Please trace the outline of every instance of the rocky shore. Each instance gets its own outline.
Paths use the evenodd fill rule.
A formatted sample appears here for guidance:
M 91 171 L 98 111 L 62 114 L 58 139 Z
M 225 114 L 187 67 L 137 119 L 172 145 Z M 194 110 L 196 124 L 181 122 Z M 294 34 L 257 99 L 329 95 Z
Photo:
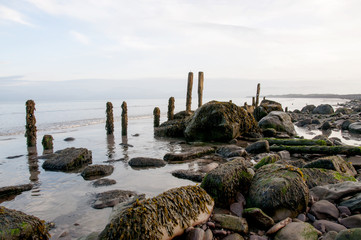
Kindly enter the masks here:
M 361 100 L 352 100 L 336 109 L 329 105 L 314 106 L 310 105 L 292 112 L 285 112 L 280 103 L 269 100 L 263 100 L 258 107 L 240 107 L 230 102 L 221 102 L 213 101 L 205 104 L 192 113 L 178 114 L 174 119 L 164 123 L 154 129 L 155 137 L 177 138 L 184 150 L 179 153 L 168 153 L 161 159 L 148 158 L 144 156 L 132 159 L 129 164 L 135 168 L 156 167 L 184 162 L 197 165 L 197 168 L 172 173 L 174 177 L 188 178 L 196 183 L 192 186 L 187 186 L 171 189 L 153 198 L 146 198 L 138 193 L 120 189 L 116 192 L 109 192 L 96 196 L 92 204 L 95 208 L 114 207 L 109 222 L 103 231 L 85 236 L 80 239 L 183 239 L 200 240 L 223 239 L 227 240 L 238 239 L 255 240 L 278 239 L 323 240 L 361 239 L 361 147 L 344 145 L 341 139 L 329 138 L 331 130 L 341 131 L 346 135 L 355 139 L 360 139 L 361 127 Z M 48 156 L 43 168 L 53 171 L 80 171 L 85 179 L 97 179 L 111 175 L 113 169 L 108 169 L 107 165 L 91 165 L 91 150 L 70 148 Z M 19 222 L 9 215 L 14 211 L 1 207 L 0 212 L 0 239 L 24 239 L 29 229 L 33 229 L 33 237 L 40 239 L 48 238 L 49 225 L 34 217 L 22 217 Z M 303 139 L 297 136 L 294 125 L 310 131 L 318 129 L 324 133 L 311 139 Z M 109 178 L 103 184 L 112 184 Z M 15 188 L 17 195 L 22 188 Z M 9 195 L 7 188 L 2 195 Z M 65 162 L 60 164 L 62 158 Z

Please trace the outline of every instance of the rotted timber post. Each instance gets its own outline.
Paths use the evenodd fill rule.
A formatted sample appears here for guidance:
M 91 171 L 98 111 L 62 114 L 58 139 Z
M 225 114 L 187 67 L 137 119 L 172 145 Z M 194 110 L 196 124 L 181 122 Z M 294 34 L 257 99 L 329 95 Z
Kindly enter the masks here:
M 127 129 L 128 121 L 127 108 L 127 104 L 124 100 L 121 106 L 122 110 L 122 115 L 121 113 L 122 119 L 121 117 L 122 132 L 122 136 L 127 136 Z
M 35 102 L 32 100 L 28 100 L 26 103 L 26 130 L 25 137 L 27 137 L 27 146 L 30 147 L 36 146 L 37 135 L 36 120 L 34 113 L 35 109 Z
M 155 107 L 153 111 L 154 119 L 154 127 L 159 127 L 160 123 L 160 109 L 157 107 Z
M 259 104 L 260 88 L 260 83 L 258 83 L 257 86 L 256 103 L 255 107 L 257 107 Z
M 114 133 L 114 127 L 113 110 L 113 106 L 111 102 L 107 102 L 106 105 L 106 124 L 105 128 L 106 128 L 107 135 L 110 135 Z
M 191 112 L 192 94 L 193 78 L 193 72 L 189 72 L 188 77 L 187 91 L 186 106 L 186 112 L 189 113 Z
M 198 107 L 201 107 L 202 106 L 203 94 L 204 78 L 204 74 L 203 72 L 199 72 L 198 75 Z
M 175 119 L 174 118 L 175 101 L 174 97 L 170 97 L 169 99 L 168 106 L 168 111 L 167 113 L 168 121 L 171 120 Z

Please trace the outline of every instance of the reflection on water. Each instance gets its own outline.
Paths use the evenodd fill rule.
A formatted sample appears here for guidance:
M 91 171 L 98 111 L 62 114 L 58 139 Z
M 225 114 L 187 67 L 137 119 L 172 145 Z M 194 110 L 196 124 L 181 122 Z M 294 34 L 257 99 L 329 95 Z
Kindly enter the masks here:
M 107 136 L 107 150 L 108 148 L 107 155 L 109 160 L 113 159 L 113 157 L 115 153 L 115 144 L 114 135 L 112 134 L 108 135 Z
M 35 146 L 33 147 L 29 147 L 27 148 L 28 154 L 28 163 L 30 175 L 29 180 L 33 183 L 37 184 L 39 179 L 38 176 L 40 174 L 38 162 L 38 158 L 37 147 Z

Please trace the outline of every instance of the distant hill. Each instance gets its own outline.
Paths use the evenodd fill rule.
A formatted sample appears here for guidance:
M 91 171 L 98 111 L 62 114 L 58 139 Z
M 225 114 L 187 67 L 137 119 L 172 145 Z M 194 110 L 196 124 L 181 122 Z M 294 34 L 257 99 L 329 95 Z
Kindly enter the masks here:
M 321 94 L 287 94 L 283 95 L 267 95 L 267 98 L 273 97 L 274 98 L 332 98 L 351 99 L 361 99 L 361 94 Z

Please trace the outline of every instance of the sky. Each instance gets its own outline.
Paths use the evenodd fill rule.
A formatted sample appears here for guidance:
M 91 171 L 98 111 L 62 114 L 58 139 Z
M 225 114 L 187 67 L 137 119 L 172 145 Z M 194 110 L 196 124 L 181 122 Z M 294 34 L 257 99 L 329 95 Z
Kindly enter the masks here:
M 195 73 L 195 83 L 198 70 L 205 73 L 205 90 L 208 94 L 251 95 L 256 91 L 256 83 L 261 82 L 263 94 L 311 93 L 360 93 L 361 85 L 361 1 L 355 0 L 164 0 L 0 0 L 0 101 L 30 98 L 89 98 L 93 96 L 157 97 L 173 95 L 185 95 L 187 74 L 190 70 Z

